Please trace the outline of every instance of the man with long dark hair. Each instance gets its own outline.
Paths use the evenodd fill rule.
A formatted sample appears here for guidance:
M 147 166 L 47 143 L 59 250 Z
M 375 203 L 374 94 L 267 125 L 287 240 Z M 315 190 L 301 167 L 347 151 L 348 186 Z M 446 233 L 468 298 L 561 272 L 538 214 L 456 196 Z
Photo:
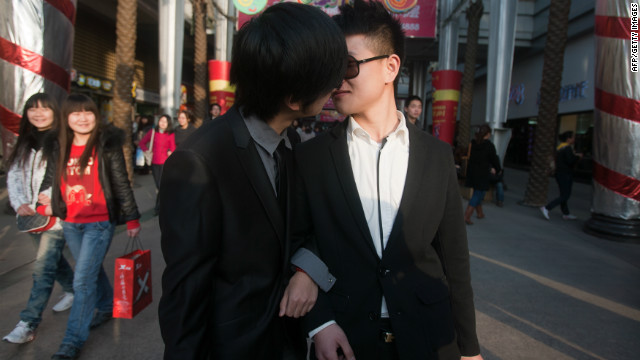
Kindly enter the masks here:
M 165 346 L 165 359 L 301 359 L 307 344 L 290 319 L 281 316 L 299 317 L 308 311 L 315 300 L 298 302 L 299 297 L 288 289 L 307 275 L 291 268 L 290 255 L 299 247 L 291 242 L 289 228 L 292 211 L 289 206 L 296 185 L 291 149 L 296 140 L 295 131 L 288 129 L 295 119 L 318 114 L 332 92 L 342 80 L 346 64 L 346 46 L 340 30 L 327 15 L 315 7 L 292 3 L 282 3 L 270 7 L 241 28 L 234 41 L 231 74 L 231 82 L 236 85 L 235 105 L 219 118 L 202 126 L 166 162 L 160 188 L 160 221 L 163 255 L 167 265 L 162 278 L 163 295 L 159 307 L 160 326 Z M 309 292 L 318 291 L 314 283 Z

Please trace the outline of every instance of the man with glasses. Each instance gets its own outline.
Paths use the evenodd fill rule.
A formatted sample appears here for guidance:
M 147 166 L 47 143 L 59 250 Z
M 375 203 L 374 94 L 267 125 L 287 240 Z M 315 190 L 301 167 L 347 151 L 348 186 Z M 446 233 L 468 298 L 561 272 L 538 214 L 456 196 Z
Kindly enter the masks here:
M 380 2 L 355 0 L 351 4 L 340 6 L 341 14 L 333 18 L 345 34 L 349 57 L 345 79 L 332 96 L 337 111 L 349 117 L 331 131 L 297 147 L 295 155 L 299 177 L 296 213 L 292 229 L 293 239 L 304 239 L 326 264 L 337 280 L 330 292 L 320 292 L 315 306 L 303 319 L 304 328 L 315 342 L 315 355 L 320 359 L 462 359 L 481 359 L 475 326 L 473 295 L 470 282 L 469 255 L 460 197 L 452 153 L 449 146 L 407 123 L 403 114 L 395 109 L 394 87 L 404 54 L 404 36 L 400 23 L 389 14 Z
M 312 307 L 318 289 L 313 282 L 308 292 L 291 291 L 300 278 L 309 279 L 306 274 L 293 268 L 292 263 L 304 268 L 326 291 L 334 280 L 328 275 L 322 280 L 323 265 L 313 265 L 290 239 L 291 204 L 296 185 L 292 151 L 298 135 L 289 127 L 295 119 L 317 115 L 345 73 L 347 48 L 340 30 L 327 14 L 312 6 L 288 2 L 273 5 L 242 27 L 235 36 L 230 81 L 236 85 L 235 105 L 223 115 L 199 128 L 185 144 L 170 156 L 164 167 L 160 192 L 160 218 L 162 251 L 166 266 L 162 279 L 162 295 L 158 310 L 161 333 L 165 344 L 164 359 L 206 359 L 229 360 L 246 359 L 279 360 L 304 358 L 306 342 L 293 318 L 298 318 Z

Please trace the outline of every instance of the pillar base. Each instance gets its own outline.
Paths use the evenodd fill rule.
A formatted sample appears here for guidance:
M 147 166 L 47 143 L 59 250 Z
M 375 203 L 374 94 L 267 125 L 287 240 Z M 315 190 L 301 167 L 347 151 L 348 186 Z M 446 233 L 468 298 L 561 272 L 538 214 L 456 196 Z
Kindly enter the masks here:
M 640 219 L 632 219 L 628 220 L 610 217 L 594 213 L 592 213 L 590 218 L 586 223 L 583 229 L 586 233 L 608 240 L 623 242 L 640 243 Z

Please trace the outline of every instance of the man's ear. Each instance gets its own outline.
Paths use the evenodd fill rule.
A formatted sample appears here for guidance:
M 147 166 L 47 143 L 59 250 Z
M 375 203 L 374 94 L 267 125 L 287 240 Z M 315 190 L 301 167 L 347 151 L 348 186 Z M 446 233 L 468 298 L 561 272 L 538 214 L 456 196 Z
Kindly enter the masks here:
M 285 99 L 285 106 L 291 110 L 294 111 L 301 111 L 302 107 L 302 105 L 301 101 L 293 101 L 293 96 L 291 95 Z
M 399 56 L 395 54 L 391 54 L 387 60 L 386 65 L 386 70 L 385 83 L 393 83 L 400 71 L 401 63 Z

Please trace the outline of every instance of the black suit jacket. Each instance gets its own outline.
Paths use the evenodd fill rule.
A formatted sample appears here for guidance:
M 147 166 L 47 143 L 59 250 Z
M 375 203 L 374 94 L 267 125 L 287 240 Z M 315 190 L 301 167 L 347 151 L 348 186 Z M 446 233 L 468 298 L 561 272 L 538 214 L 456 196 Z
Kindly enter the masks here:
M 304 239 L 319 255 L 337 279 L 333 288 L 327 293 L 320 292 L 315 306 L 303 320 L 305 330 L 310 331 L 330 320 L 336 320 L 345 332 L 358 359 L 377 359 L 377 342 L 379 338 L 381 298 L 385 296 L 400 359 L 459 359 L 460 355 L 478 355 L 479 349 L 475 328 L 473 295 L 470 283 L 469 256 L 461 202 L 451 149 L 448 145 L 408 124 L 410 144 L 408 170 L 401 204 L 382 258 L 378 258 L 364 215 L 350 163 L 346 139 L 347 120 L 329 133 L 299 145 L 295 154 L 299 178 L 296 213 L 300 215 L 293 224 L 293 237 Z
M 170 156 L 164 166 L 160 192 L 160 212 L 159 221 L 162 233 L 162 250 L 166 265 L 162 280 L 163 293 L 159 306 L 159 319 L 165 347 L 165 359 L 277 359 L 281 357 L 286 324 L 277 315 L 279 303 L 291 272 L 289 267 L 290 247 L 287 215 L 283 214 L 254 143 L 237 108 L 232 108 L 223 116 L 203 125 L 185 144 Z M 293 160 L 289 151 L 288 159 L 291 176 Z M 290 192 L 294 181 L 289 178 Z

